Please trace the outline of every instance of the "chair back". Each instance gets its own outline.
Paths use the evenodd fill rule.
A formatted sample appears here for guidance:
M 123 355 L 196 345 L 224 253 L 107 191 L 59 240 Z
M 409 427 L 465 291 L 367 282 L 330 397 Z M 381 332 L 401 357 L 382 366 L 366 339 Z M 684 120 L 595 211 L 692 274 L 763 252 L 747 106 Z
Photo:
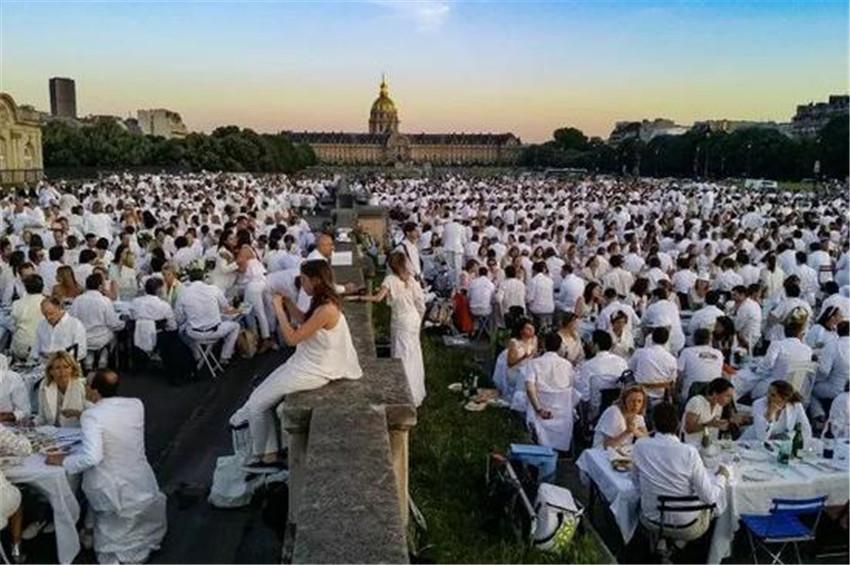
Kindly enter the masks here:
M 79 349 L 79 347 L 77 343 L 75 343 L 70 346 L 66 348 L 66 352 L 68 352 L 75 358 L 73 359 L 78 359 Z
M 659 538 L 663 538 L 666 523 L 665 515 L 680 513 L 689 513 L 698 512 L 706 510 L 713 510 L 717 507 L 715 503 L 708 504 L 703 502 L 696 496 L 670 496 L 660 495 L 657 499 L 659 503 L 657 507 L 660 514 L 659 519 Z
M 812 380 L 816 372 L 817 366 L 814 362 L 809 361 L 805 362 L 789 364 L 785 373 L 783 379 L 794 387 L 794 388 L 803 398 L 804 405 L 808 405 L 813 384 Z
M 808 515 L 820 513 L 825 507 L 825 503 L 828 497 L 826 495 L 807 499 L 783 499 L 777 498 L 772 500 L 772 507 L 770 511 L 773 514 L 781 514 Z

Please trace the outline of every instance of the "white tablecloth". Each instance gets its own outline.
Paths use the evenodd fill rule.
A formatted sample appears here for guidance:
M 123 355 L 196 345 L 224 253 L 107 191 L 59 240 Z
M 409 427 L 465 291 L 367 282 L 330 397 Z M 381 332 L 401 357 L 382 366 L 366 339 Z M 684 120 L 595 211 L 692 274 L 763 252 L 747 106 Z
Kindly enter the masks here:
M 76 524 L 80 515 L 80 508 L 70 483 L 69 478 L 62 466 L 50 466 L 45 463 L 45 456 L 40 454 L 33 454 L 25 459 L 21 465 L 2 469 L 6 477 L 12 484 L 25 484 L 33 487 L 46 496 L 53 509 L 53 514 L 58 556 L 60 563 L 65 564 L 72 563 L 80 549 L 80 544 Z
M 592 480 L 608 504 L 625 543 L 630 541 L 638 525 L 640 498 L 638 490 L 634 483 L 630 472 L 619 472 L 614 470 L 604 449 L 595 448 L 584 450 L 576 463 L 581 471 L 581 479 L 586 486 Z
M 838 468 L 828 472 L 818 470 L 796 460 L 787 466 L 780 466 L 775 461 L 775 455 L 765 462 L 752 462 L 744 459 L 733 465 L 733 478 L 727 487 L 727 503 L 718 516 L 709 551 L 708 563 L 717 563 L 730 555 L 732 541 L 739 526 L 739 518 L 742 513 L 767 513 L 774 498 L 800 499 L 828 495 L 827 505 L 840 505 L 846 503 L 850 497 L 850 485 L 848 481 L 849 468 L 846 446 L 836 447 L 836 458 L 828 463 Z M 625 542 L 630 541 L 638 525 L 640 500 L 638 489 L 632 480 L 631 474 L 614 471 L 603 449 L 590 449 L 584 451 L 577 461 L 584 483 L 592 479 L 607 502 Z M 751 468 L 769 472 L 775 476 L 771 481 L 755 482 L 744 479 L 743 475 Z M 825 463 L 824 459 L 810 459 L 815 463 Z M 720 458 L 731 458 L 733 454 L 722 454 Z

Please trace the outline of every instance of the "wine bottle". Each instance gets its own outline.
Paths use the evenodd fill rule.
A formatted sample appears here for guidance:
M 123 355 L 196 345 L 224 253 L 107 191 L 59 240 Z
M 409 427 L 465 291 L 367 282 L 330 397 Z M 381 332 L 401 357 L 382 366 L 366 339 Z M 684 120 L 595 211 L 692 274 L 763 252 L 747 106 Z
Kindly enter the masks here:
M 827 421 L 825 432 L 823 436 L 823 459 L 832 459 L 834 456 L 834 435 L 831 429 L 831 423 Z
M 794 435 L 792 441 L 791 456 L 794 458 L 798 458 L 800 453 L 803 449 L 802 426 L 800 422 L 797 422 L 794 427 Z

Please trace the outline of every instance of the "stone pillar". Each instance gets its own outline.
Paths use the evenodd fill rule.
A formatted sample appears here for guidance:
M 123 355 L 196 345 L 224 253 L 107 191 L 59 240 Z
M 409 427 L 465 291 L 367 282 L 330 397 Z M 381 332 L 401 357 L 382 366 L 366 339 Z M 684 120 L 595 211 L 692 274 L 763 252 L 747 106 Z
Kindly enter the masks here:
M 396 481 L 400 511 L 405 528 L 406 529 L 409 515 L 408 508 L 409 488 L 409 427 L 389 429 L 390 448 L 393 468 Z

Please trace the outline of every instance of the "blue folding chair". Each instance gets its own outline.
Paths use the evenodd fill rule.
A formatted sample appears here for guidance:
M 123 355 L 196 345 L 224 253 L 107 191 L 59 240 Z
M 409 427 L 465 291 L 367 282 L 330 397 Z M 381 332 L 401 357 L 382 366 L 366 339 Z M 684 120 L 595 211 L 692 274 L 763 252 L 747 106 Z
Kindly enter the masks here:
M 789 544 L 793 546 L 797 562 L 802 563 L 798 543 L 815 541 L 815 536 L 827 496 L 816 497 L 816 498 L 796 500 L 790 499 L 773 499 L 771 509 L 768 515 L 748 514 L 742 514 L 740 519 L 747 531 L 754 562 L 759 563 L 757 554 L 759 545 L 771 556 L 773 565 L 785 563 L 779 559 Z M 815 515 L 814 524 L 810 527 L 800 520 L 800 516 L 811 516 Z M 767 546 L 771 544 L 782 544 L 776 553 Z

